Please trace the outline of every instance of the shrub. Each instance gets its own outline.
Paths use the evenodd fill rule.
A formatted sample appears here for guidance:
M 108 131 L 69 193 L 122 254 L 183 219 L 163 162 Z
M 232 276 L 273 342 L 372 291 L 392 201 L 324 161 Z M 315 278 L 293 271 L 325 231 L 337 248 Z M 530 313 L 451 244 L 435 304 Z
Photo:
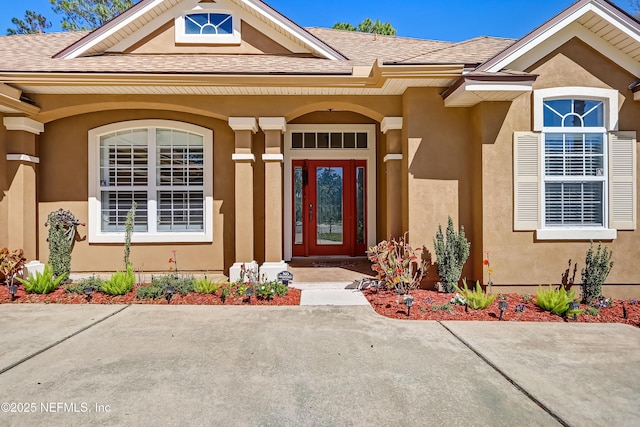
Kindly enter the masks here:
M 546 290 L 539 286 L 536 296 L 537 297 L 536 304 L 544 310 L 549 311 L 560 316 L 565 315 L 569 309 L 569 303 L 575 300 L 575 290 L 565 290 L 564 286 L 560 286 L 559 289 L 555 289 L 549 284 L 549 289 Z
M 454 310 L 453 309 L 449 303 L 445 303 L 441 305 L 432 305 L 431 307 L 431 311 L 435 311 L 433 312 L 440 311 L 452 312 Z
M 257 298 L 262 299 L 270 300 L 276 296 L 286 296 L 288 292 L 289 288 L 281 282 L 277 281 L 272 281 L 263 283 L 256 285 L 255 292 Z
M 130 263 L 131 237 L 134 229 L 135 217 L 135 212 L 137 204 L 134 200 L 130 209 L 127 213 L 125 221 L 125 234 L 124 257 L 124 264 L 126 268 Z
M 110 295 L 123 295 L 132 291 L 135 284 L 135 276 L 130 265 L 128 265 L 126 272 L 119 271 L 113 274 L 110 279 L 103 283 L 101 287 L 101 291 Z
M 464 286 L 462 290 L 456 286 L 455 288 L 461 293 L 463 297 L 466 301 L 468 306 L 476 310 L 485 309 L 496 299 L 497 295 L 487 295 L 483 290 L 481 286 L 479 281 L 476 282 L 475 290 L 470 290 L 467 286 L 466 279 L 463 279 L 463 284 Z
M 81 224 L 69 210 L 60 209 L 50 213 L 44 226 L 49 226 L 48 238 L 49 250 L 49 264 L 52 266 L 54 275 L 59 278 L 62 275 L 69 276 L 71 267 L 71 253 L 76 230 L 76 226 Z
M 139 286 L 136 291 L 136 297 L 139 299 L 158 299 L 164 296 L 166 292 L 166 289 L 163 289 L 160 285 L 152 283 L 147 285 Z
M 185 295 L 190 292 L 195 292 L 195 284 L 196 282 L 193 276 L 180 276 L 173 274 L 170 275 L 156 276 L 152 279 L 152 284 L 159 286 L 163 290 L 163 294 L 166 293 L 167 286 L 173 286 L 175 293 L 180 293 L 181 295 Z
M 598 308 L 594 307 L 586 307 L 586 313 L 591 316 L 599 316 L 600 313 Z
M 220 283 L 213 282 L 205 277 L 200 279 L 195 280 L 194 285 L 194 291 L 198 293 L 205 294 L 211 294 L 215 292 L 220 289 L 221 285 Z
M 585 262 L 586 266 L 581 272 L 582 282 L 582 290 L 583 302 L 588 304 L 602 296 L 602 286 L 613 266 L 613 261 L 611 261 L 612 251 L 608 251 L 606 247 L 602 248 L 602 244 L 599 242 L 597 250 L 594 254 L 593 247 L 593 242 L 586 254 L 586 258 Z
M 82 279 L 75 283 L 67 284 L 65 287 L 65 292 L 70 293 L 74 293 L 83 294 L 86 287 L 92 287 L 94 291 L 101 291 L 104 281 L 95 275 L 90 277 Z
M 54 278 L 54 274 L 52 266 L 46 263 L 43 273 L 37 272 L 35 276 L 31 275 L 26 279 L 16 278 L 19 282 L 23 284 L 26 292 L 32 293 L 47 294 L 53 292 L 66 277 L 66 274 Z
M 406 241 L 406 234 L 398 240 L 382 241 L 376 246 L 369 248 L 368 253 L 369 260 L 372 262 L 372 269 L 377 272 L 377 278 L 385 281 L 388 289 L 396 288 L 403 294 L 408 294 L 418 287 L 428 268 L 428 263 L 423 257 L 424 248 L 412 248 Z
M 446 233 L 446 239 L 443 234 L 441 225 L 439 225 L 438 230 L 434 239 L 434 245 L 438 268 L 438 273 L 440 277 L 444 292 L 449 293 L 454 292 L 461 276 L 463 267 L 469 255 L 470 244 L 465 236 L 464 227 L 461 226 L 459 232 L 455 232 L 452 218 L 449 215 Z
M 11 284 L 13 278 L 22 268 L 26 259 L 24 256 L 24 253 L 22 249 L 11 251 L 6 247 L 0 249 L 0 272 L 4 277 L 7 284 Z

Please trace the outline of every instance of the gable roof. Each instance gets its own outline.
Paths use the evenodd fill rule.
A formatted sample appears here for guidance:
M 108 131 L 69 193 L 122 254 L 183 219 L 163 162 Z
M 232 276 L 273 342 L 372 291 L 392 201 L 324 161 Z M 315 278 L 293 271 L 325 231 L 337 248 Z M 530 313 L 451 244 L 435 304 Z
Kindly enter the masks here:
M 523 68 L 523 64 L 530 64 L 541 58 L 572 37 L 577 37 L 590 40 L 583 40 L 591 44 L 599 44 L 595 47 L 605 54 L 617 51 L 621 53 L 617 58 L 617 63 L 636 75 L 640 74 L 640 22 L 623 10 L 608 0 L 578 0 L 578 1 L 510 46 L 488 60 L 477 68 L 478 71 L 496 72 L 517 64 L 519 68 Z M 558 39 L 555 44 L 550 41 L 555 37 Z M 534 59 L 525 61 L 526 56 L 530 56 Z
M 175 18 L 176 13 L 180 13 L 185 9 L 193 9 L 201 0 L 141 0 L 126 11 L 105 24 L 54 55 L 55 58 L 70 59 L 85 55 L 93 55 L 103 53 L 157 18 L 168 20 Z M 344 55 L 332 47 L 316 37 L 265 3 L 259 0 L 220 0 L 218 2 L 231 4 L 250 12 L 255 18 L 265 22 L 275 30 L 297 43 L 307 48 L 319 57 L 334 60 L 347 60 Z

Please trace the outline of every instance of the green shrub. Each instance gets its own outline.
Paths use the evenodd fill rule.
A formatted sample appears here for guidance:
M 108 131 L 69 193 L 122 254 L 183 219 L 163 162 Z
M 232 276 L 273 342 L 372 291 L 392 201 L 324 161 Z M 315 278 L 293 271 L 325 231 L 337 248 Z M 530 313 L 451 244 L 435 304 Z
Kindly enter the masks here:
M 446 233 L 446 239 L 443 234 L 441 225 L 439 225 L 438 230 L 434 239 L 434 245 L 439 274 L 444 293 L 452 293 L 457 285 L 461 276 L 463 267 L 469 255 L 470 244 L 465 236 L 464 227 L 461 226 L 459 232 L 455 232 L 452 218 L 449 215 Z
M 81 224 L 71 211 L 60 209 L 49 214 L 45 226 L 49 227 L 48 237 L 49 253 L 49 264 L 51 264 L 55 276 L 59 277 L 64 274 L 67 278 L 70 273 L 71 265 L 71 254 L 76 230 L 76 226 Z
M 435 312 L 438 311 L 442 311 L 451 312 L 454 310 L 453 309 L 449 303 L 444 303 L 446 304 L 438 305 L 432 305 L 430 310 Z
M 550 284 L 548 290 L 539 287 L 536 296 L 537 297 L 536 304 L 546 311 L 549 311 L 560 316 L 565 315 L 569 309 L 569 303 L 576 299 L 575 292 L 574 290 L 566 291 L 563 285 L 558 288 L 560 289 L 554 289 Z
M 128 266 L 130 263 L 131 237 L 134 230 L 135 218 L 135 212 L 137 204 L 134 200 L 130 209 L 127 213 L 125 221 L 125 234 L 124 257 L 124 265 Z
M 609 273 L 613 266 L 613 261 L 611 261 L 612 251 L 608 251 L 606 247 L 602 248 L 602 244 L 599 242 L 597 250 L 594 254 L 592 242 L 587 252 L 585 261 L 586 267 L 581 271 L 582 283 L 582 290 L 583 302 L 588 304 L 602 296 L 602 287 Z
M 163 290 L 163 294 L 166 293 L 167 286 L 173 286 L 175 293 L 180 293 L 181 295 L 185 295 L 190 292 L 195 292 L 195 284 L 196 282 L 193 276 L 179 276 L 175 274 L 168 275 L 156 276 L 152 279 L 152 284 L 158 286 Z
M 464 287 L 462 289 L 456 286 L 455 287 L 461 294 L 466 301 L 468 306 L 476 310 L 485 309 L 496 299 L 497 295 L 487 295 L 483 290 L 481 286 L 479 281 L 476 282 L 475 290 L 468 289 L 466 279 L 463 279 L 463 283 Z
M 198 293 L 205 294 L 211 294 L 215 292 L 220 289 L 221 285 L 220 283 L 213 282 L 205 277 L 200 279 L 195 280 L 194 285 L 194 291 Z
M 132 291 L 135 284 L 135 276 L 130 265 L 128 265 L 126 272 L 119 271 L 113 274 L 110 279 L 103 283 L 101 287 L 101 291 L 110 295 L 123 295 Z
M 92 287 L 94 291 L 101 291 L 104 281 L 98 277 L 94 276 L 90 276 L 92 277 L 84 278 L 75 283 L 70 283 L 65 286 L 65 292 L 70 293 L 74 293 L 83 294 L 86 287 Z
M 586 313 L 591 316 L 599 316 L 600 313 L 598 308 L 588 306 L 590 307 L 586 307 Z
M 263 283 L 256 285 L 255 292 L 257 298 L 262 299 L 270 300 L 276 296 L 286 296 L 288 292 L 289 288 L 281 282 L 277 281 L 272 281 Z
M 151 284 L 139 286 L 136 291 L 136 297 L 139 299 L 159 299 L 163 297 L 166 293 L 166 289 L 164 289 L 159 285 L 152 282 Z
M 53 267 L 46 263 L 43 273 L 37 272 L 35 276 L 31 275 L 26 279 L 16 278 L 19 282 L 23 284 L 26 292 L 32 293 L 47 294 L 53 292 L 66 277 L 66 273 L 58 277 L 54 278 Z

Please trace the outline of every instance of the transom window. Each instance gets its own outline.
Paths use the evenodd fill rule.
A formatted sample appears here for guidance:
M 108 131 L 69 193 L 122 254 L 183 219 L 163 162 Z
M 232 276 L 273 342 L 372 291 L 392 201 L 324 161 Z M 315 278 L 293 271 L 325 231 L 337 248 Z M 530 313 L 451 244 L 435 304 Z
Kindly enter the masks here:
M 137 204 L 134 228 L 134 236 L 146 235 L 158 237 L 154 239 L 137 238 L 138 241 L 193 241 L 207 240 L 210 233 L 211 187 L 209 173 L 206 169 L 211 142 L 211 136 L 197 131 L 205 129 L 190 125 L 175 123 L 176 127 L 161 126 L 174 123 L 163 121 L 145 121 L 153 125 L 112 131 L 97 136 L 97 151 L 94 155 L 99 167 L 90 169 L 90 174 L 95 176 L 95 201 L 96 218 L 99 218 L 99 224 L 90 224 L 90 233 L 94 236 L 122 235 L 125 229 L 126 216 L 135 200 Z
M 544 220 L 546 226 L 571 227 L 576 226 L 605 227 L 606 223 L 605 215 L 607 186 L 606 137 L 606 129 L 604 125 L 604 103 L 598 100 L 576 99 L 544 100 L 543 138 L 544 144 Z
M 185 34 L 233 34 L 232 16 L 230 14 L 214 13 L 196 13 L 194 14 L 189 14 L 185 16 Z
M 291 135 L 291 149 L 368 149 L 368 134 L 365 132 L 293 132 Z

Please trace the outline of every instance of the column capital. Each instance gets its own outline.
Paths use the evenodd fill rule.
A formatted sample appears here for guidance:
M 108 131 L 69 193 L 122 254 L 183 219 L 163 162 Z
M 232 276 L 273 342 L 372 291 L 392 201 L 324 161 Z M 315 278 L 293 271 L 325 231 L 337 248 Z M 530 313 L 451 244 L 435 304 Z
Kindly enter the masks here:
M 286 131 L 286 121 L 284 117 L 259 117 L 259 124 L 260 128 L 264 131 L 275 130 L 282 132 Z
M 232 156 L 232 160 L 236 162 L 241 161 L 255 162 L 255 156 L 254 154 L 246 153 L 233 153 Z
M 229 126 L 235 131 L 243 131 L 245 130 L 252 131 L 252 133 L 257 133 L 258 129 L 256 117 L 229 117 L 228 122 Z
M 401 160 L 403 159 L 403 155 L 401 154 L 386 154 L 383 160 L 385 163 L 389 161 L 397 160 Z
M 25 131 L 34 134 L 38 135 L 44 131 L 44 124 L 36 121 L 32 119 L 25 117 L 3 117 L 3 123 L 7 130 L 14 131 Z
M 24 162 L 37 164 L 41 162 L 40 161 L 39 157 L 27 155 L 28 154 L 7 154 L 5 158 L 9 161 L 20 161 Z
M 403 126 L 403 117 L 386 117 L 381 121 L 380 125 L 382 133 L 385 134 L 390 130 L 401 130 Z

